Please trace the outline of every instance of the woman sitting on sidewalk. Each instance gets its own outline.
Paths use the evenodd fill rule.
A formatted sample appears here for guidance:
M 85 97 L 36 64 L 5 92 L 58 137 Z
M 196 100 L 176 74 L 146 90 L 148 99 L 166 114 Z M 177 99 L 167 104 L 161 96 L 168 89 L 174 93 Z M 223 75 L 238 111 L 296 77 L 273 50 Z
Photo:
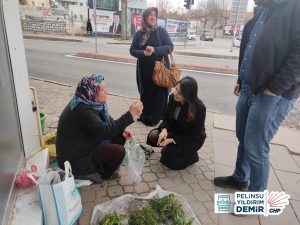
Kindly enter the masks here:
M 198 86 L 196 80 L 191 77 L 185 77 L 179 81 L 174 93 L 170 95 L 168 105 L 162 122 L 158 128 L 154 129 L 148 134 L 147 143 L 148 144 L 154 147 L 162 146 L 160 162 L 171 169 L 177 170 L 181 170 L 192 164 L 196 163 L 199 159 L 197 151 L 201 148 L 206 138 L 205 127 L 206 108 L 202 102 L 197 96 Z
M 133 123 L 133 117 L 140 115 L 142 111 L 143 107 L 141 102 L 136 102 L 132 103 L 128 111 L 115 121 L 109 114 L 106 102 L 107 98 L 107 94 L 106 85 L 102 76 L 94 74 L 83 78 L 78 84 L 75 95 L 60 116 L 58 124 L 56 144 L 57 156 L 59 167 L 63 168 L 66 160 L 70 162 L 74 176 L 78 179 L 83 179 L 90 180 L 95 183 L 101 183 L 103 179 L 116 179 L 120 177 L 116 171 L 125 156 L 125 150 L 123 146 L 125 139 L 131 138 L 134 134 L 126 127 Z

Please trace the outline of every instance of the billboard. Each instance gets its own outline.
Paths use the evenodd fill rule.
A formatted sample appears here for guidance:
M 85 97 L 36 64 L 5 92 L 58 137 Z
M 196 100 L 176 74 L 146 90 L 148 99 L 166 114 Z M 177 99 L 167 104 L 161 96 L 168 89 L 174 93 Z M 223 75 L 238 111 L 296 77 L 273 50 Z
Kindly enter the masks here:
M 108 11 L 102 10 L 98 10 L 97 8 L 96 13 L 96 23 L 97 33 L 109 34 L 113 34 L 116 35 L 121 34 L 121 12 Z M 91 22 L 93 27 L 93 31 L 95 31 L 94 16 L 94 10 L 91 10 L 90 12 L 91 18 Z
M 141 15 L 135 14 L 137 13 L 132 13 L 131 16 L 131 35 L 134 35 L 136 32 L 137 31 L 140 29 L 141 29 L 142 25 L 142 19 Z

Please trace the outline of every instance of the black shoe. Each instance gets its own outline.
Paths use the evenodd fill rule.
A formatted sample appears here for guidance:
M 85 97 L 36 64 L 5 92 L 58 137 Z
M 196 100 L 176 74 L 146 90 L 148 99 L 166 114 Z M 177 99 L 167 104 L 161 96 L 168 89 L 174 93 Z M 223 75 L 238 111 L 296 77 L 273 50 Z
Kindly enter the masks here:
M 226 188 L 230 188 L 228 187 L 242 191 L 247 191 L 248 189 L 248 182 L 239 182 L 235 180 L 232 176 L 229 176 L 225 177 L 215 177 L 214 180 L 214 184 L 219 187 Z
M 105 180 L 112 181 L 116 181 L 120 180 L 121 176 L 118 171 L 117 169 L 116 171 L 114 171 L 112 175 Z
M 103 180 L 102 176 L 98 173 L 91 173 L 93 174 L 79 175 L 74 175 L 75 180 L 76 179 L 85 180 L 89 180 L 95 184 L 100 184 L 104 181 Z

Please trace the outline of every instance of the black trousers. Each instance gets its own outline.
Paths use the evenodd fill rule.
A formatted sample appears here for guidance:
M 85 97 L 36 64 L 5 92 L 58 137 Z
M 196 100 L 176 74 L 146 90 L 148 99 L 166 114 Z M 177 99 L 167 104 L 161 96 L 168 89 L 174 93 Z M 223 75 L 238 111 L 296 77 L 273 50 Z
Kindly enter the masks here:
M 94 156 L 95 156 L 94 161 L 96 165 L 97 170 L 102 176 L 105 179 L 109 178 L 113 173 L 115 171 L 116 171 L 122 162 L 125 156 L 125 151 L 124 144 L 126 140 L 125 139 L 121 134 L 118 135 L 112 139 L 112 144 L 101 144 L 97 150 L 95 151 Z
M 185 145 L 181 145 L 181 146 L 172 143 L 165 146 L 161 149 L 161 154 L 160 163 L 161 163 L 167 167 L 174 170 L 182 170 L 191 165 L 199 161 L 198 153 L 197 152 L 202 146 L 204 142 L 205 138 L 202 139 L 204 140 L 194 142 L 192 141 L 189 143 Z M 160 133 L 160 131 L 157 127 L 149 132 L 147 139 L 147 144 L 152 146 L 154 147 L 158 147 L 157 144 L 158 137 Z

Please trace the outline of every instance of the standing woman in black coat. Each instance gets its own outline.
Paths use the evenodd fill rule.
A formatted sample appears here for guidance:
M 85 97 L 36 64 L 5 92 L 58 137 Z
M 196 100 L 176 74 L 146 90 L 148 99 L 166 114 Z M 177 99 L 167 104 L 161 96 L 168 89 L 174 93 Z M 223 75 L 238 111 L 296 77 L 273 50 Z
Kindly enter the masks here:
M 140 100 L 142 101 L 144 108 L 142 114 L 138 120 L 142 122 L 147 126 L 152 126 L 157 125 L 162 118 L 164 110 L 167 104 L 168 96 L 168 88 L 159 87 L 153 83 L 152 76 L 155 62 L 163 59 L 167 68 L 170 65 L 168 55 L 174 48 L 173 44 L 167 32 L 164 28 L 157 26 L 157 16 L 158 12 L 156 7 L 150 7 L 143 12 L 142 23 L 142 27 L 134 36 L 130 49 L 130 54 L 136 58 L 137 58 L 137 62 L 136 75 L 138 90 L 140 94 Z
M 160 162 L 171 169 L 177 170 L 181 170 L 197 162 L 199 159 L 197 151 L 201 148 L 206 138 L 205 126 L 206 108 L 202 101 L 197 96 L 198 86 L 196 80 L 191 77 L 184 77 L 179 81 L 174 93 L 170 95 L 168 106 L 167 106 L 163 120 L 159 127 L 153 130 L 148 134 L 147 143 L 148 144 L 154 147 L 163 147 L 161 151 L 161 157 Z

